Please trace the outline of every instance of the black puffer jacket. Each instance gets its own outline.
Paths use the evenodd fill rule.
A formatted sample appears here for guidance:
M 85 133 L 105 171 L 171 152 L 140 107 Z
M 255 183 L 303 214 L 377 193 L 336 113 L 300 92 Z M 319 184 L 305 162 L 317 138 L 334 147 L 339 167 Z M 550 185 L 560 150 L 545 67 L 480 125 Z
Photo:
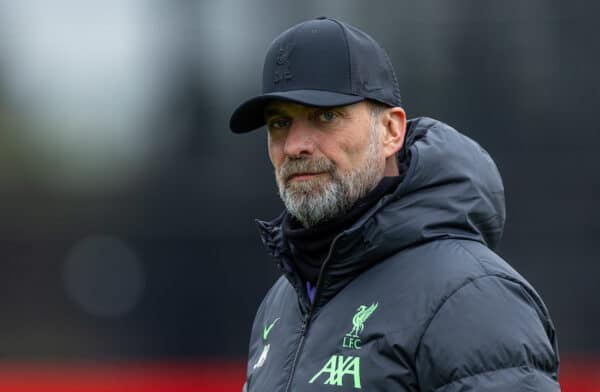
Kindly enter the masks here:
M 336 237 L 321 271 L 314 303 L 310 304 L 305 285 L 294 272 L 289 261 L 289 250 L 281 229 L 282 216 L 272 222 L 259 222 L 262 239 L 284 273 L 267 294 L 256 315 L 251 336 L 245 389 L 249 391 L 347 391 L 359 389 L 370 391 L 558 391 L 558 356 L 555 332 L 546 307 L 531 285 L 493 251 L 501 236 L 505 216 L 503 186 L 497 168 L 487 153 L 476 143 L 445 124 L 428 118 L 410 120 L 406 148 L 410 159 L 405 177 L 393 193 L 385 196 L 349 229 Z

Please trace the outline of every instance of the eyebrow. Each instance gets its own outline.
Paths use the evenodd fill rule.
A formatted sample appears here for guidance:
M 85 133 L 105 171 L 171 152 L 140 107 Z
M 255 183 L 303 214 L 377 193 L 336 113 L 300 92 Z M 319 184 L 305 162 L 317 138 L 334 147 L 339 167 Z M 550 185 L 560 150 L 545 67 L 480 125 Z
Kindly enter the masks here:
M 270 116 L 284 115 L 285 113 L 284 111 L 278 108 L 274 107 L 268 107 L 264 110 L 264 114 L 265 118 L 272 117 Z

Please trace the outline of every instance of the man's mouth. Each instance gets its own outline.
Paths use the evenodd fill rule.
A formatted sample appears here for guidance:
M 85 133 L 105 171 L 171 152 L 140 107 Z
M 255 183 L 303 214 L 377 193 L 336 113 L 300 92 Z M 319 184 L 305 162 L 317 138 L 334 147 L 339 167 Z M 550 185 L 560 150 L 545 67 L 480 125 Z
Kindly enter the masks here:
M 326 174 L 326 172 L 303 172 L 299 173 L 296 173 L 289 176 L 288 176 L 286 181 L 304 181 L 312 179 L 320 175 Z

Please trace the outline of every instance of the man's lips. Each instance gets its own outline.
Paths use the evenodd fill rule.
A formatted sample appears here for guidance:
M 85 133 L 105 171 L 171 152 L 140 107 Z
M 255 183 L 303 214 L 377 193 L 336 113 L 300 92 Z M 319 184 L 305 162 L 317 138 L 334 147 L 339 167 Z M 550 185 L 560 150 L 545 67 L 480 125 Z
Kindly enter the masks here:
M 293 181 L 291 180 L 299 181 L 303 181 L 311 179 L 319 175 L 325 174 L 325 172 L 319 172 L 311 173 L 307 172 L 305 173 L 296 173 L 289 176 L 288 175 L 287 181 Z

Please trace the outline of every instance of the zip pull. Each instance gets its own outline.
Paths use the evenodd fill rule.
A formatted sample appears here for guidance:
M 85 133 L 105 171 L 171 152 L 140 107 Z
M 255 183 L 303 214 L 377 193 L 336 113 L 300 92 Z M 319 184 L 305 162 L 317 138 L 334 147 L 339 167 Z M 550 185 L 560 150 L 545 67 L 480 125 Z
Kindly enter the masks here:
M 301 330 L 300 329 L 301 338 L 303 338 L 307 331 L 310 320 L 311 314 L 312 313 L 308 312 L 304 315 L 303 320 Z

